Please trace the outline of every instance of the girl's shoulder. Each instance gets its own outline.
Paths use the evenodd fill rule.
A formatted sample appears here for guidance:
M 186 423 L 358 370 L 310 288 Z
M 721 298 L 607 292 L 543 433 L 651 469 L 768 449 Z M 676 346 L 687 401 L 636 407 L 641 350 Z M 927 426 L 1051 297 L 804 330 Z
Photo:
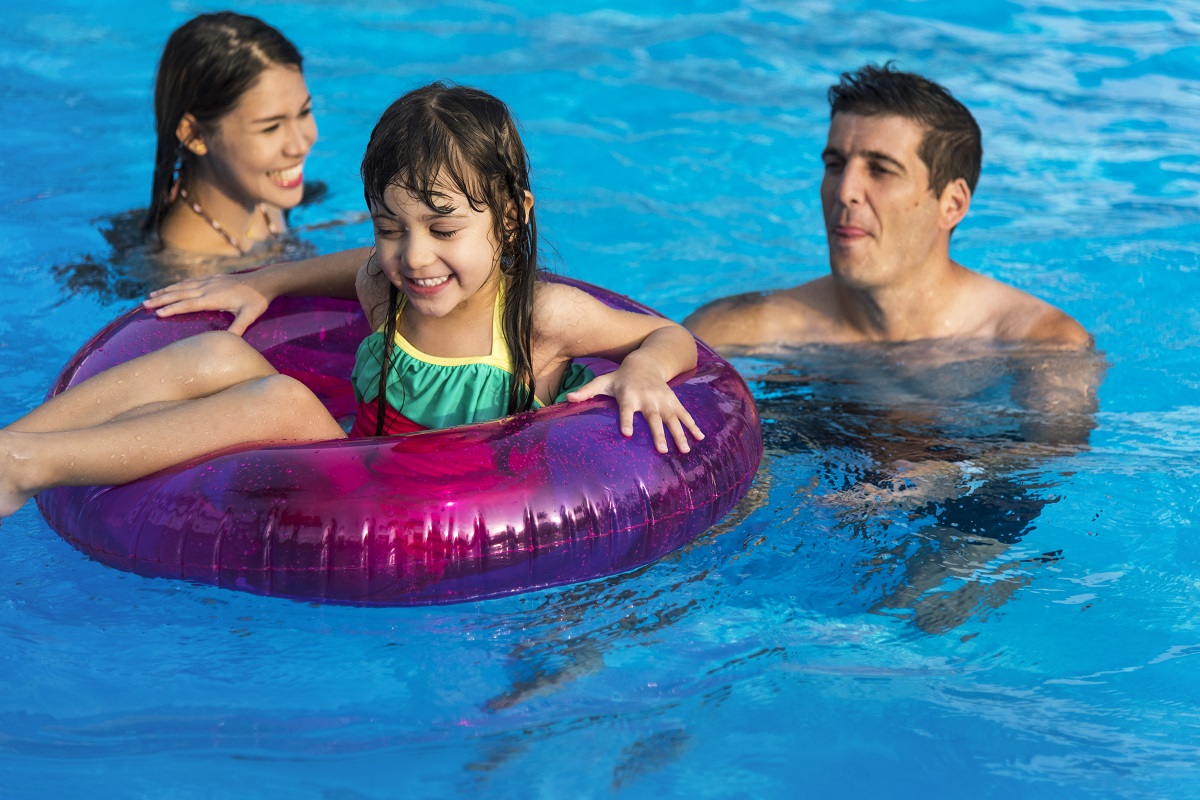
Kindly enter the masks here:
M 535 284 L 535 310 L 539 304 L 555 303 L 566 301 L 579 297 L 590 297 L 587 293 L 573 286 L 556 281 L 539 278 Z
M 533 309 L 533 324 L 535 333 L 543 336 L 556 334 L 579 325 L 580 321 L 586 319 L 590 310 L 599 302 L 589 294 L 575 287 L 551 281 L 539 280 L 535 286 Z

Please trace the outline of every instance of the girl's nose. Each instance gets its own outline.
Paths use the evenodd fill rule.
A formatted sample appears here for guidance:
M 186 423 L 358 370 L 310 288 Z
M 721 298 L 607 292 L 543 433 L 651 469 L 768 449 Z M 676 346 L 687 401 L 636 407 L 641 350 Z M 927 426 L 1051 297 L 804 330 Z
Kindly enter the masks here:
M 430 240 L 426 237 L 415 234 L 409 234 L 402 255 L 404 264 L 410 269 L 415 269 L 432 264 L 436 259 Z

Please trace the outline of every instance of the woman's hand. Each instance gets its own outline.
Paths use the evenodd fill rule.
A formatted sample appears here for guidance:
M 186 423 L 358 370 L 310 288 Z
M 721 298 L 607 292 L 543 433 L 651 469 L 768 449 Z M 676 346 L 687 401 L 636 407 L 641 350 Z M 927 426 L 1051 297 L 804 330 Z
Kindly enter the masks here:
M 641 412 L 648 424 L 656 450 L 664 454 L 669 452 L 664 428 L 669 431 L 678 449 L 684 453 L 691 452 L 686 430 L 698 441 L 706 438 L 662 376 L 657 366 L 644 362 L 631 353 L 616 371 L 598 377 L 565 396 L 568 402 L 579 402 L 598 395 L 610 395 L 618 401 L 621 433 L 628 438 L 633 435 L 634 413 Z
M 180 314 L 202 311 L 229 311 L 235 316 L 227 330 L 241 336 L 245 331 L 268 307 L 270 300 L 254 283 L 250 277 L 253 273 L 238 274 L 222 274 L 185 280 L 152 292 L 143 303 L 143 307 L 154 312 L 159 317 L 168 317 Z

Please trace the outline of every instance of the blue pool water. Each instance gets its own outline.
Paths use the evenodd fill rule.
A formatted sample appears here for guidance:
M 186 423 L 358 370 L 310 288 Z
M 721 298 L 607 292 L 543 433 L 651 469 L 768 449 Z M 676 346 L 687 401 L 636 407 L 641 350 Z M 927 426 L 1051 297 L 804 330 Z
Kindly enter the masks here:
M 97 566 L 58 539 L 30 504 L 0 527 L 0 797 L 359 798 L 424 797 L 654 797 L 1175 798 L 1200 796 L 1200 509 L 1197 453 L 1200 442 L 1200 6 L 1181 0 L 695 2 L 549 3 L 266 0 L 238 5 L 282 28 L 303 50 L 322 135 L 307 169 L 329 192 L 294 215 L 302 245 L 322 252 L 366 241 L 356 165 L 373 119 L 401 91 L 436 77 L 479 85 L 507 99 L 521 120 L 533 158 L 540 219 L 558 271 L 646 300 L 676 320 L 722 294 L 794 284 L 825 270 L 817 188 L 827 115 L 823 92 L 841 70 L 888 59 L 944 82 L 975 111 L 984 131 L 985 169 L 970 217 L 954 236 L 958 260 L 1056 302 L 1095 333 L 1105 372 L 1088 447 L 1017 442 L 1032 421 L 1001 392 L 964 389 L 975 377 L 1004 388 L 1011 353 L 938 359 L 938 353 L 810 351 L 739 362 L 762 403 L 768 454 L 752 495 L 730 519 L 681 552 L 629 575 L 505 599 L 415 610 L 323 607 L 139 577 Z M 0 236 L 5 284 L 0 319 L 0 421 L 37 403 L 63 363 L 103 323 L 131 305 L 142 278 L 112 250 L 113 216 L 145 205 L 149 182 L 151 70 L 166 33 L 207 3 L 53 0 L 7 8 L 0 40 Z M 867 498 L 884 440 L 894 452 L 938 446 L 975 466 L 951 477 L 946 502 L 909 506 Z M 93 264 L 86 289 L 63 266 Z

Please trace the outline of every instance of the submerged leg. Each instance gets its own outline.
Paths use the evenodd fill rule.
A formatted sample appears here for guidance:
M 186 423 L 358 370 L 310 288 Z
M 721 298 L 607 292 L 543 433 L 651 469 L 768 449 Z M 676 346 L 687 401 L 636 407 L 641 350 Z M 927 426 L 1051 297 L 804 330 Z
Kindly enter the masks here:
M 56 396 L 11 424 L 6 430 L 28 432 L 68 431 L 107 423 L 143 406 L 189 400 L 210 395 L 240 383 L 276 374 L 274 368 L 251 346 L 239 337 L 225 331 L 214 331 L 193 336 L 113 367 L 76 385 Z
M 344 438 L 345 433 L 312 392 L 293 378 L 275 374 L 241 383 L 213 394 L 132 415 L 99 425 L 68 431 L 32 432 L 9 429 L 0 432 L 0 517 L 13 513 L 33 495 L 53 486 L 123 484 L 174 465 L 224 449 L 254 442 L 302 442 Z

